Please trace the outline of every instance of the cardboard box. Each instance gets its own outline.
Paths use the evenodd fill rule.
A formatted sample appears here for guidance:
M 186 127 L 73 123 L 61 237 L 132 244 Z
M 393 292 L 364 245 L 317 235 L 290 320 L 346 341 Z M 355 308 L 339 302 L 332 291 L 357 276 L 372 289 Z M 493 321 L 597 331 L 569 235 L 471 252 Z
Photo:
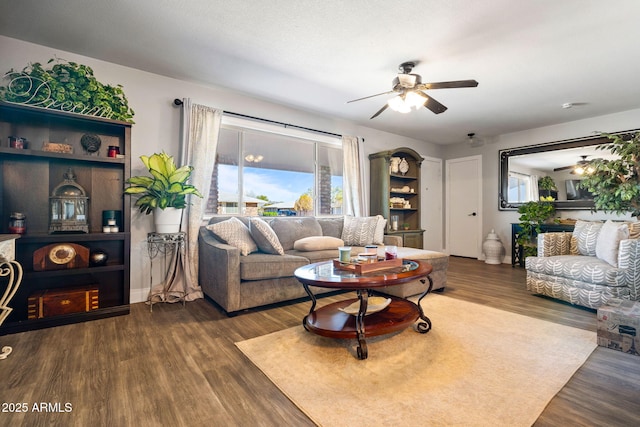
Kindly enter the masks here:
M 84 312 L 95 310 L 99 308 L 98 288 L 94 286 L 64 289 L 53 289 L 41 291 L 31 295 L 28 299 L 28 319 L 38 319 L 65 314 Z
M 597 311 L 597 335 L 598 345 L 635 355 L 640 356 L 640 302 L 625 300 L 615 298 L 609 300 L 605 306 L 600 307 Z

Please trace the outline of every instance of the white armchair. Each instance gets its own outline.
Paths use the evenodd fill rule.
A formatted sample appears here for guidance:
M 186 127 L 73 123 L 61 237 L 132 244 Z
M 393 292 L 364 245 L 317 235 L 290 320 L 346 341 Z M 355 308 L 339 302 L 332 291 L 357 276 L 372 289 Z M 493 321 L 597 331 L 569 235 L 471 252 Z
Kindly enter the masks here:
M 536 294 L 544 295 L 574 304 L 596 309 L 605 304 L 611 298 L 640 300 L 640 245 L 638 223 L 626 223 L 607 221 L 607 223 L 578 221 L 573 233 L 542 233 L 538 235 L 538 256 L 525 259 L 527 289 Z

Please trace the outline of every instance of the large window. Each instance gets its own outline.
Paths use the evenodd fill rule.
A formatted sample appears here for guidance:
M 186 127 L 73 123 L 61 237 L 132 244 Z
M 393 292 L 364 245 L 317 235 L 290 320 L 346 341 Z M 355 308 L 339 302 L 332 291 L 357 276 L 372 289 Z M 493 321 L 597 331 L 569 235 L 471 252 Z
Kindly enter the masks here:
M 342 149 L 340 141 L 335 138 L 315 138 L 312 133 L 306 138 L 222 123 L 217 148 L 217 159 L 212 178 L 212 186 L 207 206 L 208 214 L 220 214 L 300 216 L 311 215 L 336 215 L 342 213 Z

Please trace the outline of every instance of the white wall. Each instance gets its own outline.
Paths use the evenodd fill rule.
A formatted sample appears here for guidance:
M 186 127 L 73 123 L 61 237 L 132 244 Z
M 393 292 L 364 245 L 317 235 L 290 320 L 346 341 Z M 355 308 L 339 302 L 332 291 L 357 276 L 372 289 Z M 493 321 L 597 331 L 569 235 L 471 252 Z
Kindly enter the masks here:
M 177 156 L 180 121 L 180 111 L 172 105 L 175 98 L 191 98 L 194 102 L 226 110 L 339 134 L 360 136 L 365 139 L 365 156 L 371 153 L 403 146 L 411 148 L 425 155 L 438 158 L 443 155 L 439 146 L 357 125 L 337 118 L 322 116 L 257 99 L 222 88 L 186 82 L 47 47 L 0 36 L 0 51 L 2 55 L 2 73 L 12 69 L 20 70 L 31 62 L 45 63 L 55 56 L 70 61 L 75 61 L 91 67 L 97 79 L 106 84 L 122 84 L 131 107 L 135 112 L 132 134 L 132 174 L 145 174 L 142 163 L 137 160 L 139 156 L 163 150 Z M 131 286 L 131 302 L 145 301 L 149 286 L 149 262 L 144 243 L 148 232 L 152 231 L 151 216 L 140 216 L 134 211 L 132 221 Z M 368 162 L 366 162 L 366 175 L 368 178 Z
M 519 215 L 516 211 L 499 211 L 498 206 L 499 180 L 499 150 L 581 137 L 593 136 L 595 132 L 613 132 L 640 128 L 640 109 L 629 111 L 559 124 L 520 132 L 501 135 L 493 141 L 489 141 L 482 147 L 472 148 L 464 144 L 445 147 L 443 154 L 445 159 L 451 159 L 476 154 L 482 155 L 483 161 L 482 169 L 484 178 L 483 189 L 483 234 L 485 238 L 492 228 L 496 231 L 506 250 L 506 256 L 504 262 L 510 263 L 511 244 L 511 223 L 517 223 Z M 588 219 L 630 219 L 630 215 L 622 216 L 600 212 L 593 213 L 588 210 L 565 210 L 557 212 L 561 218 Z

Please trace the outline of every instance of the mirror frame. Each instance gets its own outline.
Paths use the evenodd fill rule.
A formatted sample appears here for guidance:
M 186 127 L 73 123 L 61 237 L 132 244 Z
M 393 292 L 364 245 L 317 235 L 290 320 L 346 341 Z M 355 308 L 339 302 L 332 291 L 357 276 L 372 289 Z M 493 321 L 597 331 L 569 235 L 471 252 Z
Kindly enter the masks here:
M 508 190 L 508 179 L 509 157 L 535 153 L 548 152 L 560 150 L 598 145 L 608 142 L 609 138 L 599 135 L 591 137 L 585 137 L 533 145 L 500 150 L 499 155 L 500 166 L 499 167 L 499 210 L 516 210 L 524 203 L 509 203 L 506 197 Z M 554 201 L 555 210 L 589 210 L 594 208 L 594 200 L 569 200 L 567 201 Z

